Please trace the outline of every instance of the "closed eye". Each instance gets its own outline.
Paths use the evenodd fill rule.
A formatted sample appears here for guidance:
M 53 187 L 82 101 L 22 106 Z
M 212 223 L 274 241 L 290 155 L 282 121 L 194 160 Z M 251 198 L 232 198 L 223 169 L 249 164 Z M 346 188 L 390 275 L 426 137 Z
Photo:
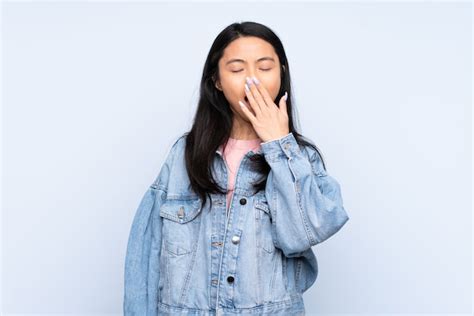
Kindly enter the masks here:
M 269 71 L 273 69 L 271 68 L 267 69 L 259 69 L 263 71 Z M 232 71 L 230 72 L 236 73 L 241 72 L 243 69 L 236 71 Z

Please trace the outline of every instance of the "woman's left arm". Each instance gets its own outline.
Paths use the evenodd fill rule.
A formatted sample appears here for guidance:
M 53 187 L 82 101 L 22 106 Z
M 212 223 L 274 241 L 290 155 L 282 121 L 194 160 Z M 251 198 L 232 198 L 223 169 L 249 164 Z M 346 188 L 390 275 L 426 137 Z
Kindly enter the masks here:
M 317 151 L 310 157 L 301 151 L 292 132 L 281 138 L 261 143 L 262 152 L 271 169 L 268 175 L 265 193 L 272 218 L 272 234 L 275 246 L 281 249 L 287 257 L 295 257 L 315 245 L 324 241 L 336 233 L 348 221 L 349 217 L 343 206 L 340 186 L 336 179 L 329 175 L 323 167 L 321 158 Z

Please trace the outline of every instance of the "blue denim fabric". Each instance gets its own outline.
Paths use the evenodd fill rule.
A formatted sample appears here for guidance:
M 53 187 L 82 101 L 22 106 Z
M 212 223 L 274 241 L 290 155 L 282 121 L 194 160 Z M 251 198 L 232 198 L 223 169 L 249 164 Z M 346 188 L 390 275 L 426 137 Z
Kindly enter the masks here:
M 125 262 L 123 311 L 125 316 L 138 315 L 272 315 L 305 315 L 305 310 L 302 295 L 316 280 L 318 272 L 318 264 L 311 247 L 326 240 L 340 230 L 349 218 L 343 206 L 340 185 L 324 168 L 319 154 L 313 148 L 300 146 L 290 133 L 282 138 L 262 143 L 258 152 L 249 151 L 243 158 L 237 172 L 235 188 L 228 215 L 226 211 L 226 197 L 222 194 L 212 194 L 212 210 L 208 202 L 201 210 L 199 197 L 191 190 L 185 167 L 184 155 L 185 139 L 183 135 L 174 142 L 158 175 L 143 196 L 133 220 L 128 241 Z M 260 179 L 260 175 L 250 169 L 250 156 L 259 152 L 263 153 L 270 167 L 265 190 L 255 193 L 250 182 Z M 227 168 L 221 152 L 217 150 L 212 171 L 216 180 L 222 187 L 227 188 Z

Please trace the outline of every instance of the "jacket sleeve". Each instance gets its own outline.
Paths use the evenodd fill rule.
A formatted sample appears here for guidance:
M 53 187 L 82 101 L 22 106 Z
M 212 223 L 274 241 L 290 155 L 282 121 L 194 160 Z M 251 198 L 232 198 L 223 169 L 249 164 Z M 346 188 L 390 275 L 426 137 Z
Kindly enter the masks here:
M 125 316 L 138 316 L 157 315 L 158 293 L 158 288 L 160 275 L 159 266 L 159 262 L 161 247 L 161 235 L 162 219 L 159 215 L 159 210 L 162 203 L 166 197 L 168 181 L 171 169 L 171 164 L 176 145 L 176 141 L 171 148 L 159 173 L 155 180 L 149 187 L 144 194 L 135 213 L 129 234 L 125 258 L 123 312 Z
M 301 150 L 293 134 L 291 132 L 282 138 L 261 143 L 262 152 L 271 169 L 268 175 L 265 194 L 272 219 L 272 236 L 276 247 L 280 248 L 287 257 L 294 257 L 301 256 L 303 252 L 315 245 L 324 241 L 339 231 L 349 218 L 343 206 L 340 186 L 336 179 L 330 176 L 326 171 L 318 152 L 314 151 L 311 157 Z

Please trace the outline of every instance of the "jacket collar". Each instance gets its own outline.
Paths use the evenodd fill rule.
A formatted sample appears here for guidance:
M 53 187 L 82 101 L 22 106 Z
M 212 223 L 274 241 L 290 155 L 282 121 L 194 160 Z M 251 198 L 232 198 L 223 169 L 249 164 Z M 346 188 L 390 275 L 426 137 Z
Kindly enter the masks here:
M 262 154 L 262 150 L 261 146 L 255 151 L 251 150 L 246 154 L 247 156 L 250 152 L 253 156 L 253 154 Z M 223 146 L 222 144 L 220 145 L 219 146 L 215 152 L 221 156 L 223 156 L 222 150 Z

